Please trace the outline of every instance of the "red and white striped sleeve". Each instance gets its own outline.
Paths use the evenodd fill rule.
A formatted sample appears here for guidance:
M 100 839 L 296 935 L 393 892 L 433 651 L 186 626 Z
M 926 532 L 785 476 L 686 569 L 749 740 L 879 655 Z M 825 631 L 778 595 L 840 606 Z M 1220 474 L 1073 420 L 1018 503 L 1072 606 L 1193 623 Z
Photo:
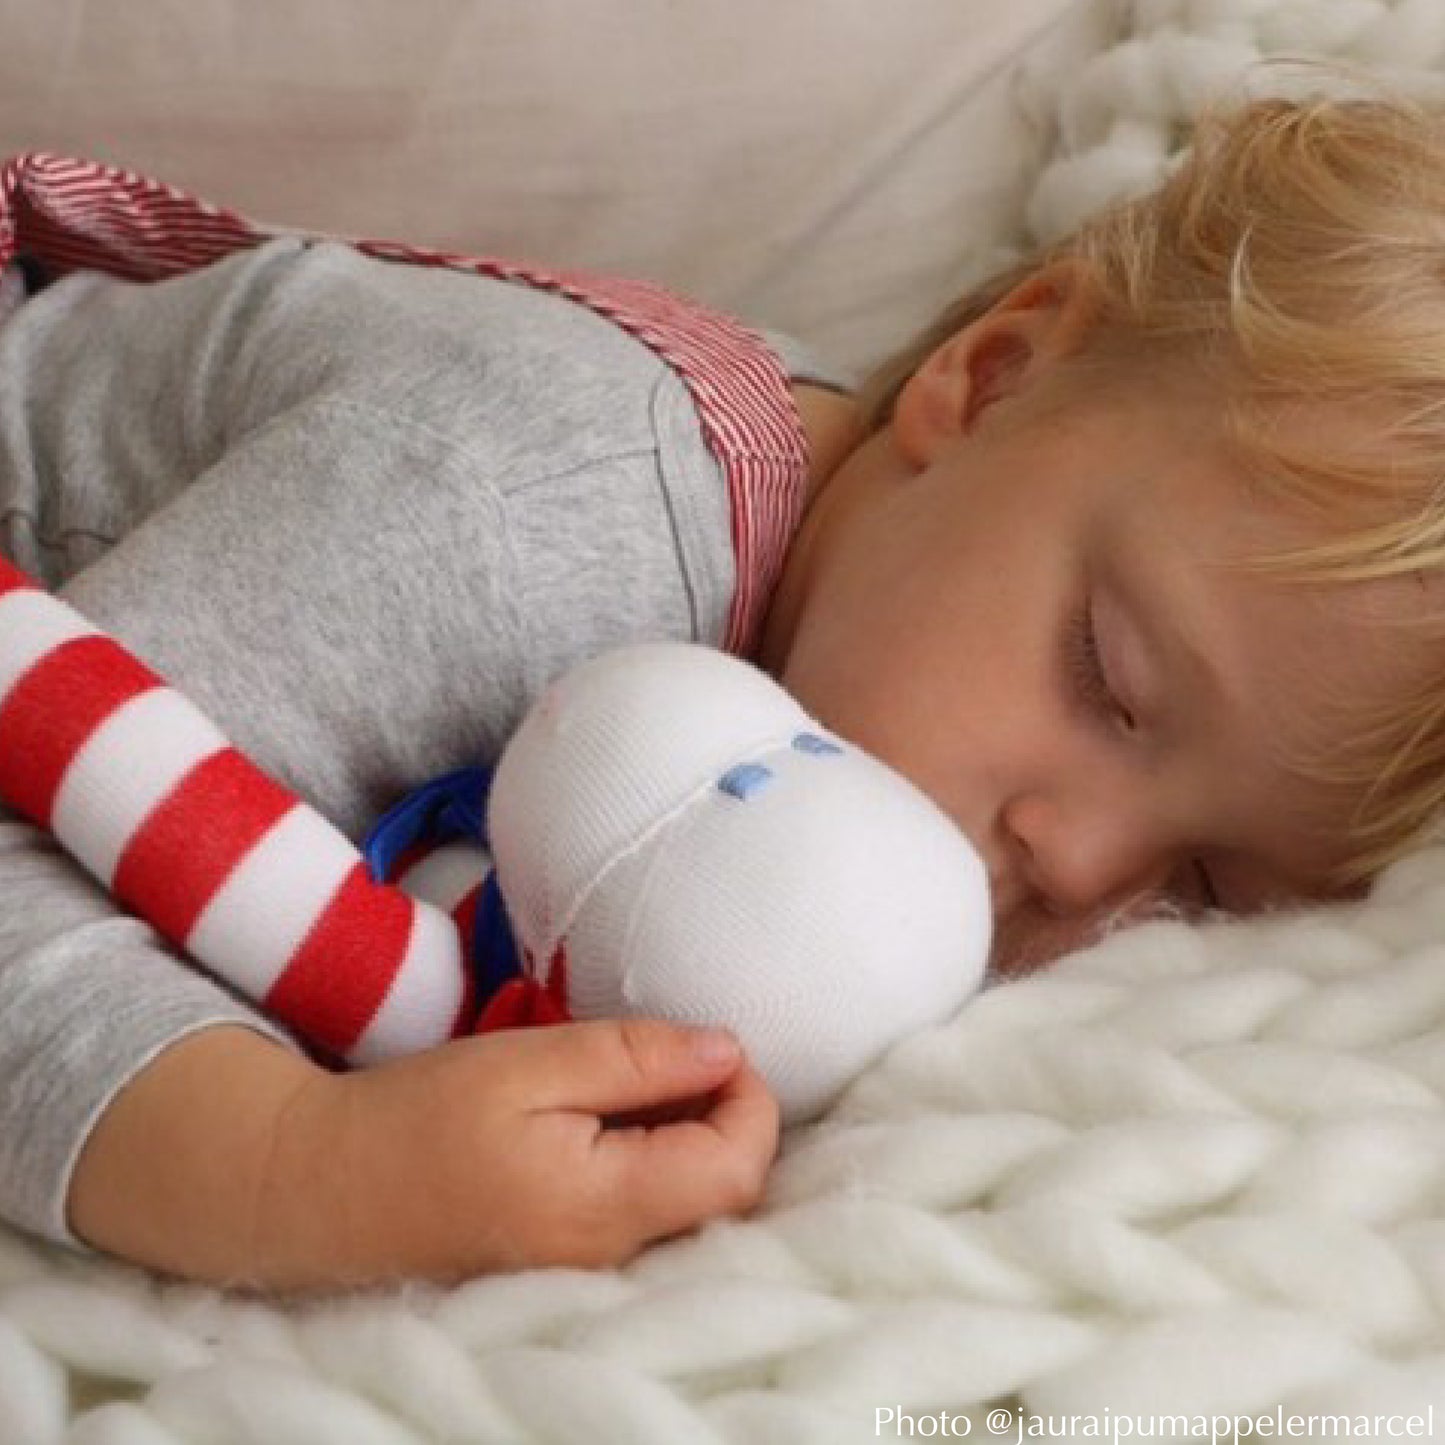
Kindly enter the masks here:
M 369 1063 L 441 1043 L 467 1028 L 472 1005 L 458 926 L 447 912 L 372 880 L 356 847 L 318 813 L 247 760 L 191 702 L 70 606 L 0 557 L 0 800 L 51 832 L 120 902 L 200 963 L 312 1043 L 352 1063 Z

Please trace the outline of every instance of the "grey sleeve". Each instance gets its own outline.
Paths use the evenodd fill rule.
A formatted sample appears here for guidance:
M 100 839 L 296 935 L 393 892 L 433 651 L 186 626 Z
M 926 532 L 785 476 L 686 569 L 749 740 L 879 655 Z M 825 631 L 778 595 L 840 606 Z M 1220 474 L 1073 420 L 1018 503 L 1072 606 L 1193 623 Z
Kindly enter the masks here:
M 33 1233 L 79 1248 L 67 1224 L 66 1201 L 72 1170 L 94 1123 L 115 1094 L 163 1049 L 195 1031 L 220 1024 L 240 1024 L 287 1043 L 286 1035 L 211 981 L 183 966 L 147 926 L 117 913 L 114 904 L 36 829 L 0 812 L 0 1114 L 0 1216 Z

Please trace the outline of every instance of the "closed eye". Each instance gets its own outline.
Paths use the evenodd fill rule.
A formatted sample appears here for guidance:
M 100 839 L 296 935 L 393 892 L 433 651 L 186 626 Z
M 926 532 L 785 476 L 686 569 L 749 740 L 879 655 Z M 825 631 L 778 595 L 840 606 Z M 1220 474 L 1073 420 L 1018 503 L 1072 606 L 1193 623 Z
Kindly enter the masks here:
M 1100 648 L 1091 608 L 1087 602 L 1070 619 L 1065 638 L 1065 657 L 1069 684 L 1076 699 L 1094 716 L 1129 735 L 1138 732 L 1138 720 L 1118 697 L 1108 678 Z
M 1092 609 L 1087 600 L 1071 618 L 1066 632 L 1065 651 L 1069 684 L 1078 703 L 1096 720 L 1108 727 L 1113 734 L 1132 738 L 1139 733 L 1139 723 L 1131 709 L 1122 702 L 1109 679 L 1093 619 Z M 1201 859 L 1194 858 L 1187 861 L 1189 891 L 1196 906 L 1206 911 L 1223 911 L 1225 907 L 1209 869 Z

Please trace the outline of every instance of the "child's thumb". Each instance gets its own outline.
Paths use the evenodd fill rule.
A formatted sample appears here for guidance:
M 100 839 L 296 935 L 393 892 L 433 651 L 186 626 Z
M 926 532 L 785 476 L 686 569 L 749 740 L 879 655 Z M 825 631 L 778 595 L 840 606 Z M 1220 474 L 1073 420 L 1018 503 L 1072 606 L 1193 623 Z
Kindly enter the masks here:
M 736 1038 L 726 1030 L 688 1027 L 657 1019 L 635 1018 L 558 1026 L 538 1031 L 550 1036 L 551 1049 L 543 1049 L 534 1101 L 542 1107 L 572 1107 L 602 1113 L 638 1108 L 691 1096 L 712 1088 L 733 1074 L 742 1061 L 742 1050 Z

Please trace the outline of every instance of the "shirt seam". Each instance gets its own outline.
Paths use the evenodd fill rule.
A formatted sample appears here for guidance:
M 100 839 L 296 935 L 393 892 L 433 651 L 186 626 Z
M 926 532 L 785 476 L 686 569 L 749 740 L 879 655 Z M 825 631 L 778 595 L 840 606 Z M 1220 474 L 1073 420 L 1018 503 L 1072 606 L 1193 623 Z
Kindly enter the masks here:
M 659 376 L 650 397 L 650 410 L 658 443 L 655 452 L 658 481 L 672 534 L 691 614 L 694 640 L 707 641 L 714 630 L 719 644 L 726 633 L 731 607 L 738 588 L 738 560 L 732 524 L 733 501 L 726 470 L 706 438 L 695 400 L 680 377 L 669 369 Z M 680 454 L 683 436 L 675 429 L 680 416 L 690 420 L 687 438 L 707 460 L 720 497 L 724 516 L 723 554 L 732 562 L 731 580 L 716 564 L 719 548 L 707 546 L 708 522 L 699 513 L 692 490 L 680 484 L 689 473 Z
M 112 534 L 83 527 L 65 527 L 56 532 L 42 528 L 37 514 L 15 505 L 0 513 L 0 526 L 8 526 L 16 522 L 23 523 L 37 544 L 47 550 L 64 551 L 71 540 L 80 539 L 96 542 L 108 547 L 116 544 L 118 538 Z
M 404 413 L 393 413 L 339 394 L 330 400 L 336 409 L 388 428 L 402 427 L 446 449 L 449 461 L 453 456 L 479 469 L 487 467 L 483 450 L 454 433 L 437 427 L 418 417 Z M 636 444 L 620 450 L 593 453 L 563 468 L 541 468 L 520 480 L 499 484 L 493 479 L 486 480 L 499 502 L 504 503 L 516 494 L 568 478 L 597 466 L 648 458 L 656 455 L 656 440 L 651 444 Z

